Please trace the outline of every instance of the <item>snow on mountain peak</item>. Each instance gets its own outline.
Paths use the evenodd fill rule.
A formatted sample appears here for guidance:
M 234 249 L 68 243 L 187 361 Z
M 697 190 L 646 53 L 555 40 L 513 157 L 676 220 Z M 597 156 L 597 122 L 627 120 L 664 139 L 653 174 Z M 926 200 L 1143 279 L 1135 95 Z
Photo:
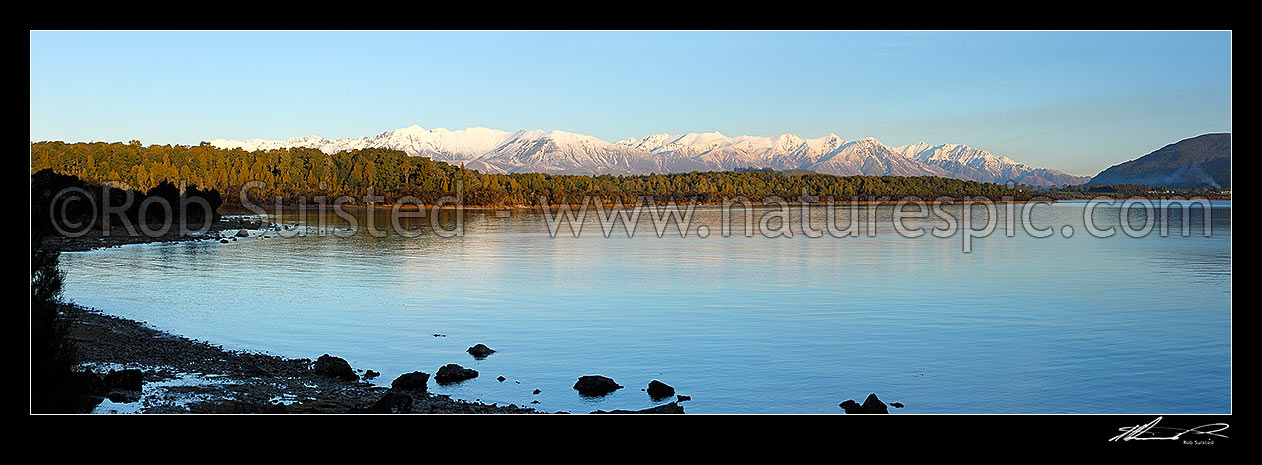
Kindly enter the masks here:
M 639 138 L 631 137 L 612 143 L 595 137 L 559 130 L 522 130 L 510 132 L 480 127 L 471 127 L 454 131 L 443 128 L 427 130 L 417 124 L 367 137 L 328 140 L 318 136 L 296 137 L 282 141 L 214 139 L 212 145 L 251 151 L 298 147 L 314 148 L 329 153 L 373 147 L 384 147 L 452 163 L 476 162 L 478 169 L 490 172 L 510 172 L 525 171 L 586 174 L 632 174 L 732 170 L 739 168 L 803 169 L 838 175 L 870 175 L 943 176 L 987 182 L 1005 182 L 1009 180 L 1036 185 L 1065 185 L 1085 182 L 1089 178 L 1072 176 L 1053 170 L 1035 168 L 961 144 L 933 145 L 923 142 L 890 148 L 872 136 L 849 142 L 833 133 L 818 138 L 804 139 L 794 134 L 783 134 L 771 137 L 749 136 L 728 137 L 718 131 L 680 134 L 660 133 Z

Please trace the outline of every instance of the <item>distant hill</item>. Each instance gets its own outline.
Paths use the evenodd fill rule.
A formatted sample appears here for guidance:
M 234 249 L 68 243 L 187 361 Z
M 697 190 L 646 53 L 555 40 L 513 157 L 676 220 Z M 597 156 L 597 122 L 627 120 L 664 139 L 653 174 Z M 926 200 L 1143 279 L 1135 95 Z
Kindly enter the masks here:
M 1121 184 L 1142 184 L 1175 188 L 1215 187 L 1225 189 L 1230 188 L 1231 171 L 1231 133 L 1217 133 L 1202 135 L 1173 143 L 1137 159 L 1113 166 L 1103 171 L 1089 181 L 1088 185 Z

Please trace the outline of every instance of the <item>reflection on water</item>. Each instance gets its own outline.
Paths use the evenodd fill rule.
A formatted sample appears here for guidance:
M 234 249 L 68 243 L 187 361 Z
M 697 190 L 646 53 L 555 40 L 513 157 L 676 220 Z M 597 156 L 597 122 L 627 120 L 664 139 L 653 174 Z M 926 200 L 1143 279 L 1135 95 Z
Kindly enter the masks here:
M 1169 235 L 1092 237 L 1084 226 L 1084 203 L 1036 206 L 1030 219 L 1040 228 L 1053 228 L 1050 237 L 1033 238 L 1017 219 L 1010 238 L 1006 220 L 964 254 L 962 236 L 905 238 L 896 232 L 888 205 L 854 214 L 878 217 L 874 236 L 808 238 L 801 234 L 800 209 L 792 208 L 793 237 L 745 237 L 741 212 L 731 216 L 734 233 L 723 237 L 719 209 L 698 207 L 687 238 L 670 227 L 660 239 L 646 217 L 629 239 L 620 226 L 606 239 L 594 220 L 575 239 L 564 226 L 554 239 L 541 213 L 466 211 L 464 236 L 445 239 L 432 234 L 429 217 L 404 220 L 403 225 L 421 229 L 421 236 L 374 235 L 251 238 L 227 244 L 212 242 L 130 246 L 63 256 L 66 298 L 172 332 L 237 348 L 312 359 L 325 352 L 347 358 L 355 367 L 380 371 L 383 386 L 404 372 L 433 370 L 452 362 L 479 370 L 480 378 L 432 390 L 462 398 L 522 405 L 538 399 L 543 410 L 637 409 L 654 405 L 642 388 L 656 378 L 694 399 L 684 404 L 690 413 L 840 413 L 837 403 L 876 392 L 884 400 L 908 405 L 895 413 L 1159 413 L 1230 412 L 1230 203 L 1213 208 L 1212 237 L 1203 237 L 1201 209 L 1187 215 L 1193 230 L 1185 238 L 1174 221 Z M 580 375 L 609 375 L 626 388 L 600 399 L 583 399 L 570 387 Z M 1093 213 L 1098 227 L 1120 226 L 1118 208 L 1101 205 Z M 463 351 L 482 342 L 498 352 L 479 362 Z M 931 229 L 942 222 L 933 218 L 903 220 L 903 226 Z M 809 226 L 823 228 L 824 211 L 812 208 Z M 281 221 L 313 223 L 290 212 Z M 710 237 L 697 238 L 697 225 L 710 227 Z M 836 219 L 841 227 L 853 215 L 842 210 Z M 389 225 L 389 217 L 377 215 L 374 224 Z

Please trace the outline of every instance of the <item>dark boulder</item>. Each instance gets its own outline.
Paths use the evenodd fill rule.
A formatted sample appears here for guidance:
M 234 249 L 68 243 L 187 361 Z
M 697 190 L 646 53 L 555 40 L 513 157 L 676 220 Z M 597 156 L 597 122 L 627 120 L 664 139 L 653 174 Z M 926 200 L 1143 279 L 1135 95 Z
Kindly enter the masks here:
M 888 414 L 888 410 L 885 403 L 878 398 L 875 393 L 871 393 L 865 400 L 861 407 L 871 413 Z
M 240 229 L 235 235 L 235 237 L 248 237 L 249 235 L 248 231 L 244 229 Z
M 840 407 L 848 414 L 856 414 L 867 413 L 865 412 L 861 411 L 861 406 L 856 402 L 852 399 L 839 403 L 839 407 Z
M 660 400 L 675 395 L 675 391 L 674 388 L 657 380 L 653 380 L 648 384 L 647 392 L 653 400 Z
M 478 371 L 462 367 L 457 364 L 449 364 L 440 368 L 434 376 L 435 381 L 442 385 L 450 384 L 478 377 Z
M 629 410 L 618 410 L 608 411 L 598 410 L 590 413 L 595 414 L 685 414 L 683 407 L 674 402 L 662 405 L 646 409 L 633 411 Z
M 137 390 L 131 390 L 117 389 L 109 392 L 107 396 L 111 402 L 120 403 L 130 403 L 137 402 L 141 399 L 142 395 L 141 391 Z
M 892 406 L 896 408 L 904 408 L 904 404 L 903 404 L 899 402 L 893 402 L 888 405 Z
M 425 392 L 427 391 L 427 384 L 431 374 L 417 371 L 401 375 L 394 380 L 391 385 L 392 389 Z
M 869 395 L 861 405 L 853 400 L 848 400 L 838 405 L 848 414 L 888 414 L 888 410 L 885 404 L 873 393 Z
M 539 389 L 534 389 L 533 394 L 536 395 L 540 394 L 541 392 L 541 390 Z
M 103 379 L 104 388 L 107 390 L 141 391 L 143 382 L 143 372 L 138 369 L 126 369 L 117 371 L 112 370 L 105 375 Z
M 352 412 L 357 413 L 394 414 L 407 414 L 412 413 L 413 403 L 413 398 L 407 394 L 391 391 L 387 391 L 380 399 L 370 406 L 365 409 L 357 409 Z
M 624 387 L 619 385 L 611 379 L 603 376 L 595 375 L 589 376 L 582 376 L 573 387 L 575 390 L 579 391 L 580 395 L 591 397 L 603 396 L 622 388 Z
M 101 396 L 108 394 L 109 389 L 106 385 L 103 377 L 95 372 L 90 371 L 74 372 L 74 380 L 82 389 L 85 392 L 92 395 Z
M 324 354 L 317 359 L 314 365 L 313 371 L 317 374 L 323 376 L 350 381 L 354 381 L 360 379 L 345 359 Z
M 225 239 L 220 239 L 219 242 L 225 244 L 230 242 L 229 240 Z
M 678 395 L 677 398 L 677 402 L 691 401 L 691 397 L 686 395 Z
M 366 370 L 363 376 L 364 380 L 372 379 L 377 377 L 380 376 L 380 372 L 379 372 L 369 369 L 370 370 Z
M 496 381 L 502 382 L 506 381 L 506 378 L 504 376 L 500 376 L 496 378 L 498 380 Z
M 496 352 L 483 344 L 480 343 L 467 349 L 467 352 L 471 354 L 474 358 L 479 360 L 484 359 L 488 356 Z

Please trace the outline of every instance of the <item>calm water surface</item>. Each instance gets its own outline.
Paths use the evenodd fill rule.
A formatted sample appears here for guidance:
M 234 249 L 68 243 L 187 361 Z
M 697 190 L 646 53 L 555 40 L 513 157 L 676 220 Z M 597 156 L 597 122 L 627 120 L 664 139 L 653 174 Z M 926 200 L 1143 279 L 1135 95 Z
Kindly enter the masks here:
M 639 409 L 655 405 L 641 389 L 656 378 L 694 399 L 683 404 L 689 413 L 840 413 L 839 402 L 872 394 L 908 406 L 892 413 L 1231 413 L 1231 239 L 1230 202 L 1212 207 L 1211 237 L 1204 237 L 1201 210 L 1193 210 L 1191 236 L 1183 237 L 1175 214 L 1169 235 L 1093 237 L 1084 229 L 1082 202 L 1041 205 L 1031 211 L 1035 225 L 1055 227 L 1053 236 L 1038 239 L 1021 230 L 1008 237 L 1005 224 L 963 253 L 961 236 L 905 238 L 894 231 L 888 207 L 878 207 L 875 237 L 744 237 L 741 215 L 734 215 L 734 236 L 720 237 L 718 209 L 699 208 L 687 238 L 670 228 L 662 238 L 643 217 L 632 239 L 619 228 L 607 239 L 593 219 L 576 239 L 566 228 L 554 239 L 542 214 L 517 211 L 505 219 L 489 212 L 467 212 L 464 237 L 374 237 L 363 230 L 351 237 L 317 236 L 134 246 L 62 255 L 67 299 L 179 334 L 239 349 L 313 359 L 325 352 L 347 358 L 354 367 L 381 371 L 377 384 L 388 385 L 398 374 L 456 363 L 479 370 L 480 378 L 430 390 L 460 398 L 523 405 L 537 399 L 541 410 Z M 626 388 L 599 399 L 582 399 L 571 387 L 580 375 L 609 375 Z M 1119 224 L 1118 208 L 1100 207 L 1094 212 L 1099 228 Z M 481 342 L 499 352 L 476 362 L 464 349 Z M 941 222 L 912 219 L 904 224 L 929 228 Z M 710 237 L 696 237 L 697 224 L 710 225 Z M 822 228 L 823 209 L 814 209 L 812 222 Z M 288 212 L 281 220 L 291 223 L 303 220 Z M 1064 224 L 1075 228 L 1070 238 L 1061 234 Z

